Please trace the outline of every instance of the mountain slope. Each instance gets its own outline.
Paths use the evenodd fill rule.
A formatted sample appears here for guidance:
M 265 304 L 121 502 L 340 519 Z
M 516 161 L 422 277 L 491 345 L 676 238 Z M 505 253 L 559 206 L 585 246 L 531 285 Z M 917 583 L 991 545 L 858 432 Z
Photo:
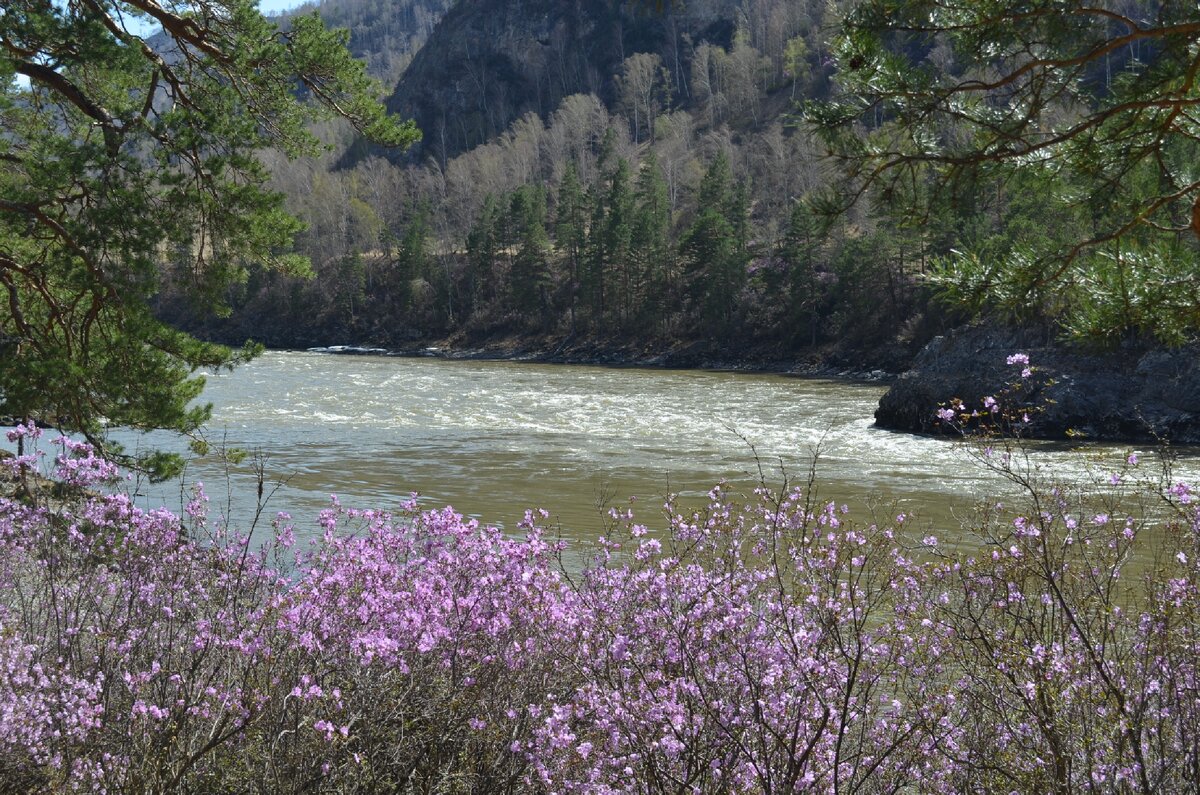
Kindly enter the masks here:
M 545 118 L 564 97 L 577 93 L 594 94 L 611 103 L 614 93 L 614 75 L 625 58 L 637 52 L 660 52 L 673 70 L 676 85 L 685 83 L 683 49 L 688 42 L 706 39 L 729 44 L 738 3 L 733 0 L 712 0 L 688 3 L 684 9 L 661 14 L 628 11 L 608 0 L 461 0 L 442 20 L 404 74 L 387 104 L 391 111 L 414 118 L 425 134 L 424 153 L 441 161 L 483 143 L 504 131 L 514 120 L 531 111 Z

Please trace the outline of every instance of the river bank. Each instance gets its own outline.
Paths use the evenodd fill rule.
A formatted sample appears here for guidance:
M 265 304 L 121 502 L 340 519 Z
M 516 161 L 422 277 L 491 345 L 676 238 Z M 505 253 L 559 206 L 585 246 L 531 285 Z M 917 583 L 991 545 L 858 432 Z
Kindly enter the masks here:
M 396 348 L 344 344 L 308 347 L 305 351 L 341 355 L 376 355 L 400 357 L 418 357 L 473 361 L 513 361 L 529 363 L 684 370 L 703 370 L 773 374 L 876 383 L 893 381 L 908 365 L 912 355 L 896 346 L 885 355 L 872 357 L 854 355 L 829 347 L 796 353 L 783 353 L 771 347 L 733 351 L 709 342 L 635 345 L 608 344 L 591 340 L 577 341 L 567 337 L 502 337 L 471 341 L 459 336 L 446 339 L 420 342 Z

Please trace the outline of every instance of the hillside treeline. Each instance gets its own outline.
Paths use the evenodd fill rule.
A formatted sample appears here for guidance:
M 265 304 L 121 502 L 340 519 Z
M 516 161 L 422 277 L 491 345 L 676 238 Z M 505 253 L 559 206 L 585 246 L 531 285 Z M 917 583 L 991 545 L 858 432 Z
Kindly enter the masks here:
M 975 313 L 997 310 L 1093 339 L 1144 331 L 1146 313 L 1114 275 L 1082 270 L 1071 284 L 1045 282 L 1039 295 L 1007 278 L 1027 267 L 1031 285 L 1053 261 L 1028 262 L 1027 251 L 1043 252 L 1108 225 L 1121 208 L 1063 199 L 1088 190 L 1082 178 L 1029 170 L 1007 180 L 941 180 L 935 167 L 915 169 L 905 185 L 873 188 L 852 204 L 833 200 L 847 186 L 825 146 L 800 119 L 806 103 L 836 100 L 829 44 L 844 11 L 836 4 L 746 0 L 701 40 L 683 32 L 656 51 L 631 53 L 597 93 L 572 94 L 546 115 L 528 112 L 489 142 L 450 159 L 432 154 L 421 163 L 389 161 L 334 125 L 321 131 L 332 149 L 323 160 L 290 164 L 274 151 L 263 154 L 290 209 L 309 225 L 296 242 L 313 263 L 313 279 L 255 270 L 228 296 L 229 318 L 208 319 L 187 309 L 187 274 L 173 274 L 161 308 L 193 331 L 231 343 L 253 338 L 277 347 L 343 343 L 404 347 L 445 340 L 468 346 L 498 339 L 554 341 L 646 351 L 693 343 L 739 353 L 792 355 L 816 351 L 886 359 L 898 366 L 932 335 Z M 934 38 L 895 44 L 931 74 L 967 74 L 946 41 Z M 887 134 L 893 118 L 865 113 L 854 131 L 865 147 Z M 1116 73 L 1139 61 L 1131 45 L 1105 61 Z
M 948 243 L 880 211 L 831 218 L 817 212 L 806 198 L 823 185 L 824 172 L 807 139 L 778 122 L 739 137 L 727 128 L 700 130 L 691 115 L 681 110 L 657 116 L 653 143 L 634 143 L 632 122 L 609 113 L 595 96 L 570 96 L 546 124 L 528 115 L 499 140 L 451 161 L 445 172 L 431 166 L 397 168 L 375 157 L 350 170 L 285 174 L 297 183 L 283 186 L 310 226 L 298 243 L 316 264 L 313 280 L 256 271 L 230 297 L 234 315 L 209 331 L 223 337 L 252 336 L 274 346 L 353 341 L 394 347 L 461 333 L 469 339 L 556 336 L 618 344 L 661 344 L 699 340 L 791 351 L 831 342 L 868 346 L 902 336 L 927 299 L 917 278 Z

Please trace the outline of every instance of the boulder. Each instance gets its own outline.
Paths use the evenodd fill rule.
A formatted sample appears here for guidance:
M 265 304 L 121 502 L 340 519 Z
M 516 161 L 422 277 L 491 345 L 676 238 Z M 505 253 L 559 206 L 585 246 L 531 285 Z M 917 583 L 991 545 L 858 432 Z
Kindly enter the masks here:
M 994 396 L 1008 412 L 1031 410 L 1025 435 L 1045 439 L 1086 438 L 1097 440 L 1141 442 L 1168 441 L 1174 444 L 1200 444 L 1200 344 L 1174 349 L 1132 345 L 1101 351 L 1049 340 L 1040 332 L 993 325 L 974 325 L 933 339 L 918 355 L 909 370 L 898 377 L 881 400 L 875 415 L 877 427 L 930 434 L 945 430 L 936 417 L 937 410 L 953 399 L 961 399 L 969 409 L 981 408 L 985 397 Z M 1022 367 L 1005 362 L 1013 353 L 1025 353 L 1029 358 L 1034 374 L 1022 379 Z

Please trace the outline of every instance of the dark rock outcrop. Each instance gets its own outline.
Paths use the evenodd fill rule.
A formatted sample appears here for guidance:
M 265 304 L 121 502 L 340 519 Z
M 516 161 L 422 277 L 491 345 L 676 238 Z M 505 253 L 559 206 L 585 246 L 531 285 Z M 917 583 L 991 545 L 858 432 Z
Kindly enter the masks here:
M 1096 352 L 1060 343 L 1048 342 L 1041 333 L 978 324 L 934 339 L 919 353 L 910 370 L 902 374 L 882 398 L 875 416 L 878 427 L 914 432 L 939 432 L 936 411 L 954 397 L 960 399 L 970 408 L 979 408 L 985 396 L 994 396 L 1003 403 L 1005 392 L 1020 396 L 1023 405 L 1034 407 L 1027 432 L 1031 437 L 1048 439 L 1079 438 L 1113 441 L 1168 441 L 1174 444 L 1200 444 L 1200 345 L 1170 350 L 1131 345 L 1108 352 Z M 1021 367 L 1005 363 L 1008 356 L 1015 353 L 1027 353 L 1036 373 L 1031 378 L 1021 379 Z

